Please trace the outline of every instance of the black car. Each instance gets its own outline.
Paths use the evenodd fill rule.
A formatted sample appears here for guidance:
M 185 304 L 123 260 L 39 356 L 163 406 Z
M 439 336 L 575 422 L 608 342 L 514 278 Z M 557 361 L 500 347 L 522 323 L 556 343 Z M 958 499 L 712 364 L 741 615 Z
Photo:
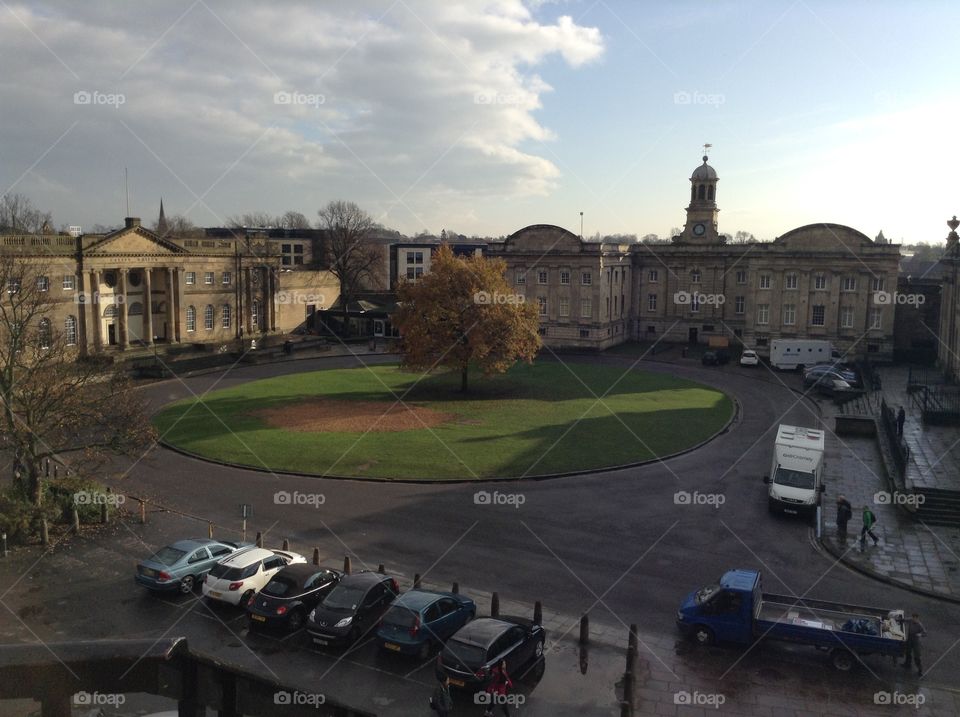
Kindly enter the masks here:
M 352 643 L 359 639 L 364 633 L 373 629 L 399 592 L 399 587 L 395 578 L 375 572 L 364 571 L 343 577 L 338 584 L 317 606 L 309 615 L 306 628 L 314 643 L 321 645 Z
M 730 356 L 728 352 L 724 350 L 719 350 L 715 351 L 705 351 L 701 360 L 703 365 L 724 365 L 728 363 L 730 359 Z
M 259 593 L 252 597 L 246 606 L 250 627 L 278 627 L 296 631 L 304 624 L 307 614 L 315 608 L 319 603 L 341 580 L 342 574 L 337 571 L 308 564 L 297 563 L 282 568 Z
M 449 677 L 453 686 L 464 689 L 483 689 L 489 681 L 492 669 L 504 659 L 507 663 L 507 672 L 514 678 L 523 677 L 530 667 L 541 669 L 546 632 L 543 627 L 523 618 L 502 616 L 498 618 L 478 618 L 468 623 L 454 634 L 447 642 L 439 657 L 439 669 Z

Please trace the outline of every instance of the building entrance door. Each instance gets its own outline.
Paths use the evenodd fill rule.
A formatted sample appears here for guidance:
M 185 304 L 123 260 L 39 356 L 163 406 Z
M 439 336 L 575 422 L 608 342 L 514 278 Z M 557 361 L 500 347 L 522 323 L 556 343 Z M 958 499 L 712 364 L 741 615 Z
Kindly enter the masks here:
M 688 339 L 689 343 L 694 344 L 698 342 L 698 328 L 690 328 L 688 331 Z
M 115 324 L 111 323 L 107 325 L 108 335 L 108 345 L 115 345 L 117 344 Z

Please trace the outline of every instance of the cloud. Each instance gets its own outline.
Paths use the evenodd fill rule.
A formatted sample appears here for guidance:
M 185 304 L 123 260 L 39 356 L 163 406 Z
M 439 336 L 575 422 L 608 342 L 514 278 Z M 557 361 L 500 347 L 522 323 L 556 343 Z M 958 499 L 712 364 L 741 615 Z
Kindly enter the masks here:
M 107 192 L 128 165 L 141 212 L 151 211 L 161 192 L 176 213 L 196 204 L 189 214 L 198 223 L 211 224 L 239 211 L 299 209 L 310 215 L 328 199 L 341 197 L 384 208 L 383 222 L 404 228 L 421 228 L 436 212 L 436 196 L 462 208 L 478 198 L 497 199 L 549 194 L 556 187 L 560 171 L 535 148 L 555 137 L 536 115 L 551 87 L 536 71 L 550 56 L 559 56 L 570 72 L 600 58 L 605 47 L 600 32 L 563 15 L 551 22 L 539 21 L 520 0 L 481 2 L 355 0 L 349 4 L 226 2 L 141 5 L 54 2 L 11 6 L 11 12 L 0 14 L 0 41 L 5 49 L 5 77 L 0 93 L 7 117 L 0 131 L 0 146 L 5 147 L 0 179 L 5 189 L 42 156 L 17 187 L 64 222 L 116 222 L 120 207 L 105 206 Z M 77 92 L 93 93 L 94 102 L 75 104 Z M 50 151 L 51 145 L 75 122 L 74 128 Z M 95 101 L 121 95 L 123 102 Z

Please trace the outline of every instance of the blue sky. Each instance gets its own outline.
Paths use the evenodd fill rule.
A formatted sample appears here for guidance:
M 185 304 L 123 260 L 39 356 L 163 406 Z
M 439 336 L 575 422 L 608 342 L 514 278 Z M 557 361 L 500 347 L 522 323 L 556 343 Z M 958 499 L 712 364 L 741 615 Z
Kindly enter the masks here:
M 584 211 L 584 233 L 664 234 L 683 223 L 690 172 L 699 164 L 702 144 L 711 142 L 710 161 L 719 173 L 720 231 L 746 230 L 768 240 L 802 224 L 829 221 L 907 241 L 942 242 L 948 217 L 960 210 L 951 151 L 960 105 L 953 90 L 960 66 L 949 31 L 960 19 L 956 3 L 842 2 L 522 2 L 518 0 L 367 0 L 263 4 L 247 0 L 140 4 L 36 0 L 0 9 L 0 39 L 6 70 L 0 82 L 0 190 L 25 193 L 63 224 L 118 224 L 124 215 L 123 170 L 130 168 L 131 212 L 153 220 L 161 195 L 168 210 L 210 227 L 239 212 L 299 210 L 310 217 L 329 199 L 353 199 L 382 223 L 410 234 L 447 228 L 468 234 L 503 235 L 533 223 L 554 223 L 579 231 L 579 211 Z

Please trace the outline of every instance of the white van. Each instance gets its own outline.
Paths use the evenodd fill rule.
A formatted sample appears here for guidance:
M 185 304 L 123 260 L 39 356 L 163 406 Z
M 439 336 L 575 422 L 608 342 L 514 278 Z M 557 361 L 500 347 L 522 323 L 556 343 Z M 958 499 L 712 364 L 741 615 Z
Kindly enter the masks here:
M 785 425 L 779 425 L 770 474 L 763 479 L 768 486 L 768 504 L 771 512 L 782 512 L 792 514 L 803 514 L 809 517 L 814 515 L 824 489 L 823 481 L 825 434 L 823 430 Z
M 840 354 L 834 349 L 829 341 L 823 340 L 781 339 L 773 339 L 770 345 L 770 365 L 781 370 L 792 370 L 806 366 L 807 367 L 836 360 L 841 358 Z

